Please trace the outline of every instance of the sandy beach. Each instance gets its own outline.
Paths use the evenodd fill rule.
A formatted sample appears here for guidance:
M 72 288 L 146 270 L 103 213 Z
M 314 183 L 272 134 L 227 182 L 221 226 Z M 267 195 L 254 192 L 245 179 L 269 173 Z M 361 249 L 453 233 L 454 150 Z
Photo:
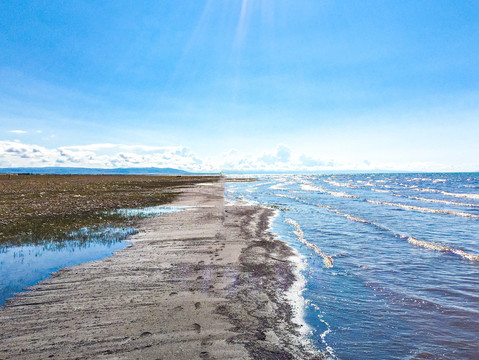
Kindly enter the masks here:
M 293 260 L 294 252 L 284 243 L 275 239 L 267 229 L 272 210 L 255 206 L 224 206 L 224 182 L 214 184 L 187 186 L 171 205 L 184 207 L 183 211 L 141 220 L 139 224 L 140 232 L 129 240 L 133 244 L 109 258 L 64 269 L 11 300 L 0 311 L 0 359 L 37 359 L 41 358 L 78 359 L 306 359 L 318 358 L 301 340 L 301 326 L 293 322 L 293 308 L 285 296 L 295 281 Z

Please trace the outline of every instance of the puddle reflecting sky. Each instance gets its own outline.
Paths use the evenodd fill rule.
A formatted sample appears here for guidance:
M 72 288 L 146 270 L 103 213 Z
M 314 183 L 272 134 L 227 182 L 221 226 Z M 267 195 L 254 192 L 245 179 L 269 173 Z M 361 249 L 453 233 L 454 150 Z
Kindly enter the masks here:
M 5 304 L 6 299 L 13 297 L 15 293 L 20 292 L 26 287 L 31 286 L 47 278 L 54 272 L 66 267 L 86 262 L 99 260 L 112 255 L 114 251 L 120 250 L 131 244 L 124 239 L 138 231 L 130 227 L 102 227 L 96 229 L 84 228 L 73 234 L 73 240 L 63 241 L 46 241 L 40 245 L 6 246 L 0 247 L 0 306 Z M 181 208 L 165 206 L 157 206 L 139 209 L 122 209 L 117 211 L 123 215 L 139 217 L 152 217 L 183 210 Z

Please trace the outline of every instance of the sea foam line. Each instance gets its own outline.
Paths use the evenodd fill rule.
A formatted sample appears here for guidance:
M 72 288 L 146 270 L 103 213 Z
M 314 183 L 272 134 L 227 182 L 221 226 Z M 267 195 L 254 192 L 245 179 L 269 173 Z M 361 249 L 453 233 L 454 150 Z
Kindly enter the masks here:
M 464 217 L 471 218 L 479 218 L 479 215 L 471 214 L 460 212 L 449 211 L 445 210 L 433 209 L 422 207 L 420 207 L 409 205 L 398 203 L 383 202 L 379 201 L 369 200 L 366 199 L 367 202 L 380 205 L 384 205 L 396 207 L 401 208 L 408 210 L 418 211 L 422 212 L 433 213 L 447 214 L 451 215 Z
M 306 262 L 305 257 L 298 252 L 295 248 L 290 247 L 293 253 L 293 255 L 287 259 L 294 264 L 293 269 L 295 280 L 292 285 L 285 294 L 286 299 L 289 301 L 293 310 L 293 314 L 292 321 L 299 326 L 299 331 L 302 336 L 297 340 L 301 343 L 313 354 L 320 354 L 308 334 L 312 332 L 312 328 L 305 322 L 305 309 L 306 301 L 302 294 L 306 288 L 306 279 L 303 274 L 306 268 Z M 273 216 L 268 219 L 268 231 L 272 232 L 272 225 L 275 219 L 279 216 L 279 210 L 274 210 Z
M 331 208 L 329 205 L 316 204 L 317 207 L 324 208 L 328 211 L 335 214 L 345 217 L 349 220 L 361 223 L 369 223 L 368 221 L 364 220 L 349 214 L 340 212 L 339 210 Z
M 329 360 L 338 359 L 335 355 L 333 350 L 326 340 L 326 336 L 332 332 L 330 324 L 325 320 L 324 319 L 321 310 L 319 306 L 311 302 L 311 300 L 306 300 L 305 302 L 316 311 L 320 313 L 317 316 L 320 322 L 324 324 L 326 326 L 326 330 L 321 333 L 320 336 L 321 340 L 325 347 L 326 351 L 330 356 L 327 359 Z
M 371 191 L 381 193 L 388 193 L 392 192 L 390 190 L 386 190 L 378 189 L 371 188 Z
M 348 194 L 343 192 L 339 192 L 329 191 L 321 187 L 315 186 L 309 183 L 303 182 L 300 185 L 301 189 L 307 191 L 316 191 L 329 194 L 335 197 L 353 198 L 357 198 L 356 196 Z
M 341 183 L 337 181 L 333 180 L 325 179 L 323 181 L 330 184 L 334 186 L 340 187 L 355 188 L 357 187 L 347 183 Z
M 400 235 L 396 234 L 389 229 L 376 223 L 364 220 L 356 217 L 349 214 L 343 213 L 338 210 L 334 209 L 327 205 L 316 204 L 317 207 L 325 208 L 326 210 L 330 212 L 338 215 L 343 216 L 352 221 L 368 224 L 370 224 L 376 227 L 394 234 L 395 237 L 406 239 L 413 245 L 422 247 L 427 249 L 432 250 L 443 252 L 448 252 L 453 253 L 469 260 L 479 262 L 479 255 L 472 254 L 459 249 L 452 248 L 440 243 L 426 241 L 417 239 L 411 236 Z
M 451 248 L 446 246 L 442 244 L 424 241 L 425 240 L 420 240 L 410 236 L 407 238 L 408 242 L 416 246 L 419 246 L 431 250 L 442 252 L 448 252 L 453 253 L 469 260 L 479 262 L 479 255 L 471 254 L 459 249 Z M 404 238 L 407 236 L 402 236 L 400 237 Z
M 333 260 L 330 256 L 325 253 L 316 245 L 309 242 L 304 238 L 304 234 L 299 224 L 295 221 L 293 219 L 287 218 L 284 222 L 291 224 L 295 229 L 294 233 L 297 237 L 299 241 L 316 252 L 317 254 L 323 258 L 323 262 L 326 268 L 332 268 L 333 266 Z
M 414 189 L 412 190 L 423 192 L 434 192 L 439 193 L 450 196 L 462 198 L 467 198 L 472 199 L 479 200 L 479 194 L 459 193 L 453 193 L 445 191 L 434 189 L 426 188 L 422 188 L 424 189 Z
M 292 181 L 287 181 L 285 182 L 281 182 L 271 186 L 270 189 L 275 190 L 283 190 L 285 186 L 290 185 L 295 183 Z
M 444 200 L 434 199 L 425 198 L 417 197 L 409 197 L 409 198 L 422 201 L 436 203 L 440 203 L 457 206 L 472 207 L 479 207 L 479 204 L 460 203 L 458 202 Z
M 462 250 L 448 247 L 442 244 L 417 239 L 411 236 L 399 235 L 395 234 L 396 237 L 405 238 L 413 245 L 422 247 L 427 249 L 432 250 L 443 252 L 450 252 L 460 256 L 469 260 L 479 262 L 479 255 L 471 254 Z M 373 225 L 383 230 L 390 232 L 392 232 L 391 230 L 380 225 L 372 222 L 366 221 L 348 214 L 341 212 L 326 205 L 317 204 L 316 206 L 324 208 L 331 212 L 345 217 L 352 221 L 369 224 Z

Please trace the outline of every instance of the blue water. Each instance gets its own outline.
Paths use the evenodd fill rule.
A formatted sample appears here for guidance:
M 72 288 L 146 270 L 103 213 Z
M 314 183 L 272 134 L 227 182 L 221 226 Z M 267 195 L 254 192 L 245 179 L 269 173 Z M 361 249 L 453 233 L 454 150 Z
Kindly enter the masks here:
M 138 231 L 130 227 L 101 227 L 99 228 L 84 228 L 69 235 L 68 240 L 60 241 L 41 241 L 40 245 L 9 246 L 5 245 L 0 247 L 0 306 L 2 306 L 8 298 L 12 298 L 14 294 L 47 278 L 54 272 L 66 267 L 86 262 L 99 260 L 112 255 L 114 251 L 120 250 L 131 244 L 126 241 L 127 237 Z M 121 209 L 117 211 L 125 216 L 146 217 L 151 217 L 182 210 L 180 208 L 164 206 L 156 206 L 137 209 Z
M 338 359 L 479 359 L 479 174 L 384 174 L 260 176 L 258 182 L 228 183 L 226 196 L 240 203 L 244 201 L 275 207 L 280 210 L 272 225 L 273 232 L 296 248 L 306 258 L 306 289 L 303 294 L 307 304 L 305 320 L 312 329 L 311 337 L 319 349 Z

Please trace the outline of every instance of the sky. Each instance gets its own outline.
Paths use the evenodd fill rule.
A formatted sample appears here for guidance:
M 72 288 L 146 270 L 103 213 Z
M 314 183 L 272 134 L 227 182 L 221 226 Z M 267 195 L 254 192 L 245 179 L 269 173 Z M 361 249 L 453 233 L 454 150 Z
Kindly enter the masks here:
M 195 171 L 325 171 L 332 170 L 479 171 L 479 2 L 434 0 L 412 1 L 233 0 L 93 1 L 26 0 L 0 1 L 0 167 L 47 166 L 111 167 L 171 167 Z

